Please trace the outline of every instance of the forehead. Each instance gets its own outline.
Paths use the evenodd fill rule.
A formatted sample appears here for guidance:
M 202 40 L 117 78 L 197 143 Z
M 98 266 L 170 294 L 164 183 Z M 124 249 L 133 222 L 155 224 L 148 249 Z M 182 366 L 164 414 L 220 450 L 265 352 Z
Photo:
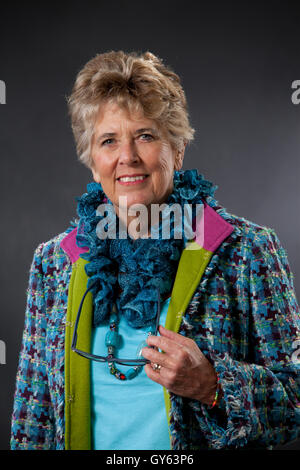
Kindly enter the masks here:
M 133 128 L 137 126 L 140 127 L 152 127 L 157 129 L 157 125 L 155 121 L 151 119 L 145 117 L 142 111 L 131 113 L 127 110 L 114 102 L 108 102 L 102 105 L 96 117 L 95 124 L 95 128 L 96 132 L 101 132 L 105 129 L 106 130 L 116 130 L 121 127 Z

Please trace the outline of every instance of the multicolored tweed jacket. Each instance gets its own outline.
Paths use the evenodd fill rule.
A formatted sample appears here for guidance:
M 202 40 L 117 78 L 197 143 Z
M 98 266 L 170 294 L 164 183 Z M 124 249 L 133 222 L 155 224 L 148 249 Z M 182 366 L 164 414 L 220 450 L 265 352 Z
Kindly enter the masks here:
M 268 448 L 296 439 L 300 434 L 300 316 L 293 286 L 293 276 L 289 267 L 286 253 L 273 230 L 227 213 L 225 209 L 207 198 L 205 210 L 205 230 L 200 266 L 197 266 L 197 250 L 183 250 L 175 283 L 178 287 L 172 293 L 170 305 L 182 307 L 180 323 L 176 326 L 178 332 L 195 340 L 202 351 L 213 364 L 218 374 L 224 395 L 218 408 L 210 409 L 196 400 L 184 398 L 170 393 L 169 427 L 173 449 L 234 449 L 243 447 Z M 11 449 L 72 449 L 68 435 L 80 431 L 80 426 L 67 422 L 78 397 L 71 395 L 66 380 L 66 354 L 72 354 L 66 331 L 73 326 L 67 316 L 67 310 L 71 309 L 69 288 L 71 276 L 80 252 L 70 248 L 75 232 L 74 226 L 45 243 L 41 243 L 35 251 L 30 273 L 24 334 L 18 369 L 12 423 Z M 82 413 L 89 413 L 88 403 L 83 409 Z M 81 448 L 89 448 L 89 444 L 83 444 Z M 184 301 L 178 303 L 180 295 Z

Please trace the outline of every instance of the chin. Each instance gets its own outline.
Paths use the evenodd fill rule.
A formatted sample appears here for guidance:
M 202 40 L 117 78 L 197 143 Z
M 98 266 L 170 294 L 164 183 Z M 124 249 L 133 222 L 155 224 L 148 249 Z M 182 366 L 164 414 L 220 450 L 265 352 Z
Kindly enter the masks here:
M 127 206 L 128 208 L 136 204 L 141 204 L 147 206 L 155 202 L 155 201 L 148 197 L 149 198 L 136 195 L 138 196 L 133 196 L 127 194 L 121 195 L 119 196 L 126 197 L 127 197 Z
M 131 206 L 138 205 L 143 205 L 147 207 L 148 206 L 152 203 L 147 201 L 148 200 L 141 199 L 137 199 L 132 201 L 129 200 L 127 204 L 127 207 L 130 208 Z

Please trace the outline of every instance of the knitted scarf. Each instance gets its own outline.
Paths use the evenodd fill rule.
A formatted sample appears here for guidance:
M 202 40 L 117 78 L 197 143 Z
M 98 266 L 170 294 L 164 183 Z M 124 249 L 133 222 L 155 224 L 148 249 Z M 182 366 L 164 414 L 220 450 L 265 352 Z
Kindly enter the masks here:
M 174 222 L 174 213 L 169 210 L 170 226 L 170 235 L 167 239 L 163 239 L 162 234 L 164 216 L 159 223 L 158 232 L 158 238 L 139 238 L 134 240 L 128 235 L 126 239 L 119 238 L 120 221 L 115 212 L 111 202 L 104 193 L 101 184 L 93 182 L 87 185 L 87 192 L 77 199 L 77 213 L 79 218 L 76 242 L 79 247 L 88 247 L 89 251 L 79 256 L 89 262 L 85 265 L 86 274 L 89 278 L 87 288 L 91 289 L 93 296 L 93 327 L 97 326 L 107 320 L 111 313 L 113 304 L 115 304 L 120 315 L 124 316 L 128 324 L 134 328 L 149 327 L 154 321 L 156 313 L 158 287 L 161 298 L 171 290 L 175 277 L 181 253 L 187 241 L 184 230 Z M 203 197 L 212 196 L 217 188 L 195 170 L 174 171 L 173 184 L 173 190 L 165 202 L 167 209 L 174 204 L 180 204 L 183 214 L 184 204 L 190 204 L 194 211 L 195 204 L 203 204 Z M 116 238 L 100 239 L 97 233 L 97 225 L 104 220 L 104 215 L 99 215 L 97 209 L 100 204 L 110 204 L 114 217 L 108 220 L 106 228 L 110 229 L 110 223 L 117 222 Z M 183 232 L 181 238 L 175 237 L 179 230 Z

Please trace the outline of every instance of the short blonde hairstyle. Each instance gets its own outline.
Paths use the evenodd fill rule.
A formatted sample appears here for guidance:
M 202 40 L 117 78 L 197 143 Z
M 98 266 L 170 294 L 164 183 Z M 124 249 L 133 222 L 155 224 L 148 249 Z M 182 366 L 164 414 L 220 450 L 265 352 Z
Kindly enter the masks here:
M 108 101 L 114 101 L 131 113 L 142 111 L 145 117 L 153 120 L 166 131 L 172 147 L 181 152 L 185 145 L 193 139 L 194 129 L 190 127 L 186 98 L 178 75 L 174 73 L 171 69 L 163 64 L 162 60 L 150 52 L 146 52 L 139 55 L 135 52 L 127 53 L 120 51 L 110 51 L 96 56 L 88 62 L 78 74 L 71 94 L 68 98 L 68 103 L 72 126 L 79 160 L 90 169 L 93 164 L 91 153 L 91 147 L 95 121 L 101 106 Z

